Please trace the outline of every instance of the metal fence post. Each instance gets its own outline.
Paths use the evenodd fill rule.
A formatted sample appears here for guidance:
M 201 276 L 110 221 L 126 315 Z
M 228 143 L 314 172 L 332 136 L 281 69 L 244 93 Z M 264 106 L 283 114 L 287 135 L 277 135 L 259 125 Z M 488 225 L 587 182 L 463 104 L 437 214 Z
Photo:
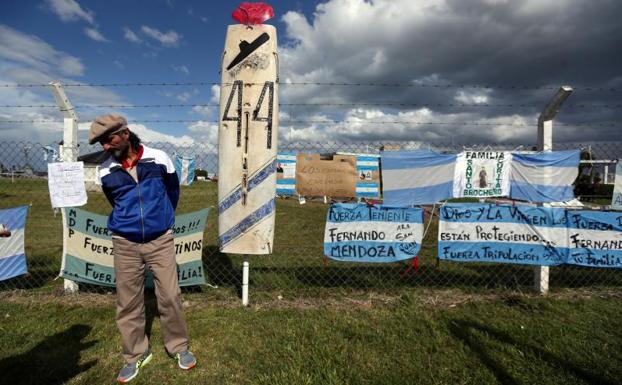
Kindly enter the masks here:
M 242 290 L 242 305 L 244 306 L 248 306 L 249 302 L 249 294 L 248 290 L 249 286 L 249 264 L 247 256 L 246 255 L 243 263 Z
M 57 104 L 63 114 L 64 119 L 63 142 L 62 149 L 60 154 L 63 162 L 73 162 L 77 160 L 78 152 L 77 134 L 78 128 L 78 118 L 72 105 L 65 93 L 60 83 L 56 82 L 50 82 L 49 84 Z M 64 291 L 70 293 L 77 292 L 79 288 L 78 284 L 72 280 L 64 279 Z
M 552 151 L 552 143 L 553 120 L 564 102 L 573 91 L 572 87 L 568 86 L 562 86 L 557 91 L 553 98 L 548 102 L 538 119 L 538 151 Z M 541 294 L 547 294 L 549 290 L 549 266 L 536 266 L 534 273 L 534 289 Z

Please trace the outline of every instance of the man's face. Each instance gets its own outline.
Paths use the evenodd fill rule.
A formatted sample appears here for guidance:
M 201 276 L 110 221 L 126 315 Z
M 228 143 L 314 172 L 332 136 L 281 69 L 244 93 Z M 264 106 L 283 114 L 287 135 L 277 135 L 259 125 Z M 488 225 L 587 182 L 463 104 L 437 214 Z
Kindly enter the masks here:
M 99 141 L 105 151 L 110 153 L 118 160 L 124 159 L 130 146 L 129 137 L 129 132 L 127 128 L 115 133 L 109 134 L 105 137 L 104 137 Z

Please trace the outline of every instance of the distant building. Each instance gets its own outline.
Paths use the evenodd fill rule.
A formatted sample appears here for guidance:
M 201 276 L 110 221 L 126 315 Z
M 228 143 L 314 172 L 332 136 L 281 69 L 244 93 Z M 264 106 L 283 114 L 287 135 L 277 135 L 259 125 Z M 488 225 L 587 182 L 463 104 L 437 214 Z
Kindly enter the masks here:
M 101 187 L 101 183 L 98 176 L 99 166 L 111 155 L 103 150 L 96 152 L 79 156 L 76 161 L 82 161 L 84 164 L 84 171 L 85 187 L 87 191 L 102 191 Z

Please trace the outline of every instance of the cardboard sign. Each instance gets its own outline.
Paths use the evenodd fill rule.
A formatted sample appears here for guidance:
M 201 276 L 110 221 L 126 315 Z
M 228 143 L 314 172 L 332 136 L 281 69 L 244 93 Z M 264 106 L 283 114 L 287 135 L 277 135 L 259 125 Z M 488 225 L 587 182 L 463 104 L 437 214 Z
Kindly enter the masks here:
M 335 155 L 332 160 L 321 160 L 319 154 L 306 154 L 302 153 L 297 155 L 296 162 L 296 190 L 299 195 L 310 196 L 356 197 L 356 184 L 358 177 L 355 156 Z

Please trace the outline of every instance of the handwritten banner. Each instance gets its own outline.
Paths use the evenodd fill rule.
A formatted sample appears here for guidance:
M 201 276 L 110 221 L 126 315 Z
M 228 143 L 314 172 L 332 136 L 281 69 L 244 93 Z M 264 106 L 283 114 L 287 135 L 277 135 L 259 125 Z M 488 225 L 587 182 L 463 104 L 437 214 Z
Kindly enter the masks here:
M 48 163 L 48 185 L 50 194 L 51 204 L 54 208 L 80 206 L 86 204 L 88 198 L 86 192 L 84 177 L 84 166 L 83 162 L 58 162 L 56 163 Z
M 76 208 L 64 208 L 63 213 L 63 257 L 60 276 L 74 281 L 107 286 L 115 286 L 115 277 L 113 265 L 113 252 L 112 235 L 107 226 L 107 216 L 97 214 Z M 202 262 L 202 248 L 203 234 L 209 209 L 204 209 L 192 213 L 176 216 L 173 229 L 175 248 L 175 257 L 177 262 L 179 286 L 187 286 L 205 284 L 205 280 Z M 150 287 L 152 278 L 148 272 L 147 282 Z
M 322 160 L 319 154 L 306 154 L 302 153 L 297 155 L 296 160 L 296 191 L 299 195 L 308 196 L 354 197 L 356 197 L 355 185 L 357 180 L 356 163 L 356 158 L 353 156 L 334 155 L 333 160 Z
M 414 258 L 420 250 L 423 231 L 423 211 L 419 208 L 408 208 L 377 205 L 372 206 L 352 204 L 332 204 L 328 210 L 324 241 L 324 254 L 334 260 L 354 262 L 392 262 Z
M 618 212 L 602 212 L 579 210 L 568 210 L 567 214 L 568 218 L 569 251 L 568 256 L 568 263 L 583 266 L 613 268 L 622 268 L 622 214 Z
M 603 268 L 622 268 L 622 213 L 581 210 L 569 210 L 562 208 L 550 208 L 520 205 L 515 206 L 484 204 L 446 204 L 441 209 L 438 242 L 438 259 L 467 262 L 489 262 L 543 265 L 567 264 Z
M 549 208 L 521 205 L 465 204 L 446 204 L 440 208 L 438 243 L 438 259 L 465 262 L 489 262 L 536 265 L 558 265 L 566 262 L 568 242 L 567 218 L 564 208 Z

